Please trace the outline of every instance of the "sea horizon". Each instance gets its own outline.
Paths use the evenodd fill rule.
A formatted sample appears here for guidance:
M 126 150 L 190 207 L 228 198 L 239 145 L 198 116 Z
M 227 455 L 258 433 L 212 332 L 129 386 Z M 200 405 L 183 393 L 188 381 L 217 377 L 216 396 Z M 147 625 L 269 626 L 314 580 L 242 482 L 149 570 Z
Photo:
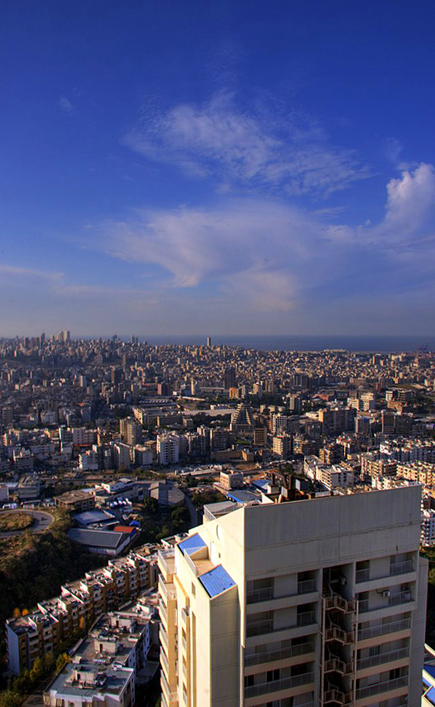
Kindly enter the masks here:
M 435 351 L 435 336 L 371 335 L 348 336 L 344 335 L 214 335 L 210 334 L 212 346 L 225 345 L 264 351 L 321 351 L 331 349 L 340 349 L 353 352 L 371 352 L 390 353 L 428 351 Z M 206 345 L 207 336 L 197 335 L 152 335 L 139 337 L 140 341 L 155 345 Z

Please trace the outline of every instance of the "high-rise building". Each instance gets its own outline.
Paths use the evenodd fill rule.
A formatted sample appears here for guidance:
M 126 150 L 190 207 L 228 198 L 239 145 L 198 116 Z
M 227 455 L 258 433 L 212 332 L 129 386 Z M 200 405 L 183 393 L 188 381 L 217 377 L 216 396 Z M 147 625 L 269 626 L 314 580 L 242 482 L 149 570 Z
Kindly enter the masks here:
M 129 445 L 121 442 L 113 445 L 113 452 L 114 462 L 115 468 L 119 469 L 123 469 L 127 470 L 130 469 L 130 453 L 131 449 Z
M 236 386 L 236 371 L 234 367 L 230 367 L 225 369 L 224 376 L 224 387 L 227 391 L 231 388 Z
M 68 330 L 63 330 L 57 334 L 55 338 L 58 342 L 65 343 L 69 342 L 71 340 L 70 331 Z
M 131 418 L 126 418 L 119 421 L 119 427 L 121 436 L 123 441 L 130 446 L 134 446 L 143 442 L 143 429 L 141 425 Z
M 180 445 L 179 436 L 175 434 L 163 434 L 157 436 L 157 452 L 159 459 L 159 464 L 164 465 L 178 463 L 179 459 L 179 451 Z
M 420 488 L 414 487 L 331 496 L 289 503 L 213 504 L 205 507 L 204 522 L 173 548 L 159 553 L 161 608 L 162 707 L 294 707 L 299 706 L 366 707 L 420 706 L 426 606 L 427 561 L 419 556 L 420 522 Z

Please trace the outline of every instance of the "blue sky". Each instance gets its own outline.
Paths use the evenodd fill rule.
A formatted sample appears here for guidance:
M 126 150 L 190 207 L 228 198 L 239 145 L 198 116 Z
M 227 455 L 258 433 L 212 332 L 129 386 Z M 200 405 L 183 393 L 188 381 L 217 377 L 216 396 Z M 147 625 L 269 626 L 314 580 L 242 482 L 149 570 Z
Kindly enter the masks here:
M 68 327 L 75 335 L 246 334 L 434 334 L 435 245 L 435 6 L 431 0 L 407 1 L 304 0 L 183 2 L 123 0 L 6 1 L 2 4 L 0 39 L 1 90 L 0 335 L 51 333 Z

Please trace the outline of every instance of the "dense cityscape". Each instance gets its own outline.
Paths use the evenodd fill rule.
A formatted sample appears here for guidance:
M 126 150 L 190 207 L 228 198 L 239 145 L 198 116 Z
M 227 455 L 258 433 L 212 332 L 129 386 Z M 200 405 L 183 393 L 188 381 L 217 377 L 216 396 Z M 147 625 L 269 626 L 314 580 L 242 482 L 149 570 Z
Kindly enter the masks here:
M 435 707 L 435 81 L 435 0 L 327 0 L 212 0 L 61 0 L 8 0 L 0 4 L 1 99 L 0 398 L 0 707 Z
M 427 350 L 389 354 L 340 350 L 310 351 L 261 351 L 218 345 L 206 336 L 203 345 L 150 345 L 138 339 L 75 339 L 65 330 L 56 335 L 0 340 L 1 503 L 2 587 L 11 594 L 1 602 L 2 619 L 6 622 L 4 679 L 10 675 L 2 705 L 19 705 L 36 688 L 43 691 L 43 705 L 161 705 L 195 704 L 296 705 L 321 703 L 399 706 L 407 693 L 416 704 L 420 698 L 426 607 L 427 560 L 435 543 L 435 355 Z M 14 561 L 40 551 L 36 543 L 48 538 L 72 559 L 47 585 L 25 588 L 25 598 L 7 582 Z M 277 523 L 294 528 L 277 556 L 269 525 L 274 507 Z M 319 549 L 325 529 L 354 539 L 351 551 L 338 548 L 334 539 Z M 217 639 L 207 646 L 192 624 L 195 615 Z M 238 512 L 243 511 L 257 531 L 237 530 Z M 435 629 L 430 600 L 426 636 L 433 641 Z M 207 664 L 213 684 L 205 684 L 204 672 L 193 665 Z M 219 675 L 227 670 L 231 653 L 231 672 L 223 687 Z M 212 622 L 223 620 L 227 627 L 222 635 Z M 199 603 L 201 590 L 206 592 L 211 606 Z M 257 558 L 249 571 L 249 546 Z M 189 584 L 192 570 L 200 585 Z M 310 499 L 308 508 L 293 502 Z M 261 545 L 269 550 L 262 560 Z

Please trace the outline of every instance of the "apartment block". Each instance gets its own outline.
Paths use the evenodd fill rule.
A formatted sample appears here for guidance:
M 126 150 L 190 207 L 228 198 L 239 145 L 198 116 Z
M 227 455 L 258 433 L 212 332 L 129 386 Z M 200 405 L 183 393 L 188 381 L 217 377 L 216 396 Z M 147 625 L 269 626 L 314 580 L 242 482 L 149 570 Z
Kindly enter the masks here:
M 135 688 L 139 672 L 146 666 L 151 643 L 150 623 L 155 611 L 153 606 L 143 606 L 138 604 L 128 611 L 112 612 L 101 616 L 72 656 L 71 660 L 46 688 L 43 695 L 44 704 L 48 707 L 83 707 L 97 704 L 102 707 L 130 707 L 136 703 Z
M 203 525 L 192 530 L 190 535 L 171 549 L 159 552 L 160 584 L 162 707 L 313 707 L 330 705 L 334 707 L 415 707 L 420 706 L 426 607 L 427 561 L 419 557 L 420 521 L 420 487 L 413 486 L 384 491 L 367 491 L 278 504 L 272 502 L 246 505 L 214 504 L 206 506 Z
M 6 620 L 6 635 L 8 650 L 8 666 L 13 673 L 18 674 L 21 670 L 31 668 L 36 658 L 50 652 L 56 653 L 63 642 L 68 640 L 74 631 L 88 625 L 105 612 L 115 610 L 127 600 L 136 598 L 139 593 L 154 585 L 157 578 L 156 555 L 148 555 L 145 547 L 133 551 L 126 557 L 110 560 L 105 568 L 87 573 L 83 579 L 63 585 L 60 596 L 40 603 L 35 611 L 26 616 Z

